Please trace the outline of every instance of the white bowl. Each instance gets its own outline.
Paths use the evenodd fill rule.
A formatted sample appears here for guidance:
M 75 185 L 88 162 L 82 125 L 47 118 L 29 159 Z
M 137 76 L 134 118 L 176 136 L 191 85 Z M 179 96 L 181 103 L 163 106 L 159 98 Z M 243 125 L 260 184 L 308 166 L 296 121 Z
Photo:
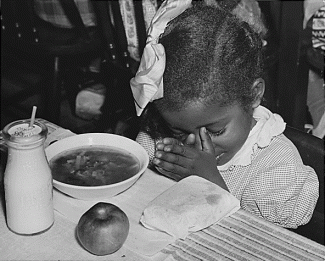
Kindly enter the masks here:
M 143 147 L 136 142 L 128 138 L 119 135 L 102 133 L 88 133 L 73 136 L 60 140 L 48 146 L 45 151 L 48 161 L 57 155 L 67 150 L 68 150 L 80 147 L 91 146 L 106 146 L 121 148 L 126 150 L 138 158 L 140 165 L 140 169 L 137 174 L 123 181 L 109 185 L 95 186 L 82 186 L 67 184 L 53 179 L 53 186 L 62 192 L 71 196 L 72 197 L 85 200 L 93 200 L 106 199 L 114 196 L 124 191 L 133 185 L 147 168 L 149 161 L 149 156 Z

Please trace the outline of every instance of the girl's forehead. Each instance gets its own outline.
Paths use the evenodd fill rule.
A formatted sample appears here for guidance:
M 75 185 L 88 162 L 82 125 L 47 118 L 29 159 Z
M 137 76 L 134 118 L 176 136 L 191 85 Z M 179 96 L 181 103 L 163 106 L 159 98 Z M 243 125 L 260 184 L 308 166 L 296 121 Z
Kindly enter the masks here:
M 235 104 L 226 106 L 221 106 L 217 103 L 212 105 L 207 106 L 201 103 L 197 103 L 195 104 L 191 104 L 187 106 L 183 109 L 179 111 L 172 111 L 170 110 L 161 112 L 162 117 L 163 117 L 170 127 L 183 129 L 187 129 L 191 128 L 195 129 L 203 126 L 207 126 L 217 124 L 222 124 L 226 121 L 234 117 L 238 117 L 239 114 L 243 113 L 243 109 L 239 105 Z

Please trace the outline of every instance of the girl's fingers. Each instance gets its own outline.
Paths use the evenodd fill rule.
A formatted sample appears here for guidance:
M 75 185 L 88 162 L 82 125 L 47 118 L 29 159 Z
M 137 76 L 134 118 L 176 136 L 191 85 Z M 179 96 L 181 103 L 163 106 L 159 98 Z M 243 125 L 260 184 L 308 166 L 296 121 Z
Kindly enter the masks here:
M 178 145 L 182 145 L 184 144 L 180 141 L 176 139 L 172 138 L 164 138 L 162 141 L 163 144 L 166 145 L 175 145 L 173 144 Z
M 177 159 L 181 157 L 188 158 L 190 159 L 195 157 L 196 153 L 191 147 L 183 145 L 178 145 L 172 144 L 174 145 L 164 145 L 163 149 L 157 150 L 158 155 L 163 155 L 165 158 L 165 160 L 175 160 L 175 159 L 177 160 L 172 162 L 178 162 Z
M 207 132 L 205 127 L 201 127 L 198 133 L 194 134 L 193 133 L 189 134 L 185 141 L 184 140 L 185 146 L 184 146 L 182 142 L 176 139 L 172 138 L 164 138 L 161 142 L 156 145 L 157 150 L 160 151 L 169 152 L 183 156 L 189 158 L 195 157 L 195 153 L 193 153 L 192 149 L 193 147 L 198 150 L 203 151 L 210 153 L 214 153 L 214 149 L 212 141 L 210 136 Z
M 192 133 L 188 135 L 185 141 L 185 144 L 188 145 L 194 145 L 195 143 L 195 135 Z
M 203 148 L 202 149 L 202 144 L 200 136 L 200 134 L 196 132 L 195 137 L 195 143 L 194 145 L 197 150 L 201 151 Z
M 175 164 L 182 164 L 183 159 L 182 161 L 183 156 L 179 154 L 181 154 L 182 153 L 178 153 L 176 154 L 175 152 L 171 153 L 165 153 L 165 151 L 158 151 L 155 154 L 155 158 L 157 163 L 159 159 L 160 160 L 161 160 Z
M 161 158 L 154 158 L 153 162 L 157 168 L 162 169 L 167 173 L 169 172 L 171 177 L 171 175 L 176 176 L 182 176 L 187 174 L 188 172 L 189 171 L 185 168 L 177 164 L 172 163 L 164 160 Z
M 176 181 L 178 181 L 182 179 L 183 178 L 179 175 L 169 171 L 165 170 L 160 167 L 156 167 L 156 168 L 159 172 L 161 174 L 167 177 Z
M 214 153 L 214 149 L 212 141 L 210 136 L 207 132 L 205 127 L 201 127 L 199 133 L 200 138 L 202 151 L 203 151 L 210 153 Z
M 167 146 L 178 145 L 183 145 L 182 142 L 176 139 L 172 138 L 164 138 L 162 141 L 156 144 L 156 149 L 159 150 L 165 150 L 163 149 Z
M 156 148 L 158 150 L 159 150 L 163 151 L 165 146 L 163 143 L 157 143 Z

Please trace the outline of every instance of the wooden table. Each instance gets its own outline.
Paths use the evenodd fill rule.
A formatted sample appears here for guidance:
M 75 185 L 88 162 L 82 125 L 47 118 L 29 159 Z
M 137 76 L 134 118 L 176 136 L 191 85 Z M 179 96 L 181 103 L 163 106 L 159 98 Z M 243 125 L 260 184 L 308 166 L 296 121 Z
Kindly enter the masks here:
M 1 200 L 0 211 L 0 259 L 9 260 L 91 260 L 170 260 L 260 260 L 325 260 L 325 247 L 317 243 L 283 228 L 266 221 L 251 214 L 241 210 L 204 230 L 191 234 L 184 240 L 178 240 L 166 247 L 154 256 L 145 256 L 135 252 L 124 246 L 119 250 L 111 255 L 105 256 L 94 256 L 82 248 L 76 239 L 75 234 L 76 223 L 55 210 L 55 223 L 47 232 L 34 236 L 20 236 L 10 231 L 6 225 L 3 183 L 1 182 L 0 196 Z M 48 123 L 52 133 L 57 133 L 60 138 L 74 134 L 64 129 L 56 129 L 55 125 Z M 145 175 L 158 175 L 148 170 Z M 54 138 L 50 133 L 49 140 Z

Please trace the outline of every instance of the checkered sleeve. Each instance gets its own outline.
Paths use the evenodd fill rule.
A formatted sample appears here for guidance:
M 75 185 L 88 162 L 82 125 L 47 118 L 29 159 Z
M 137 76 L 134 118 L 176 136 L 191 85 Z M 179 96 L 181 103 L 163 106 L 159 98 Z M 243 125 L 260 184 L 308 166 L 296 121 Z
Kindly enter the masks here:
M 154 139 L 151 138 L 148 133 L 143 132 L 139 132 L 139 133 L 136 138 L 136 140 L 147 152 L 149 156 L 149 167 L 153 166 L 152 165 L 152 161 L 154 157 L 155 149 L 155 143 Z
M 291 143 L 289 141 L 279 139 L 269 146 L 268 150 L 260 154 L 259 166 L 255 176 L 247 187 L 242 199 L 242 207 L 257 215 L 281 226 L 291 228 L 296 228 L 301 225 L 308 223 L 312 216 L 319 194 L 319 184 L 317 176 L 314 170 L 310 167 L 304 165 L 297 150 L 294 146 L 288 146 L 282 143 Z M 266 161 L 272 161 L 272 164 L 266 164 Z

